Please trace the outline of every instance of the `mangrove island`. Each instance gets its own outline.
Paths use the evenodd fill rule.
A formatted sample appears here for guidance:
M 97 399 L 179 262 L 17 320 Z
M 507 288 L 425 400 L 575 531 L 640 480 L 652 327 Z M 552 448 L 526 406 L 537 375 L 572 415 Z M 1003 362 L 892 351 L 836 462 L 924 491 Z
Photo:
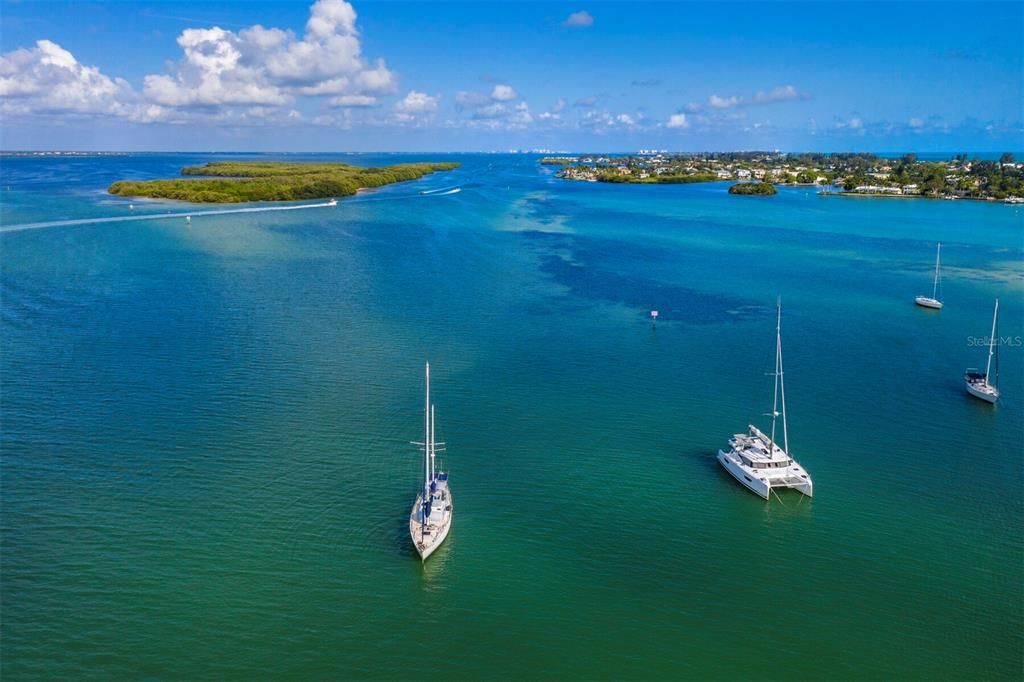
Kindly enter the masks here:
M 359 190 L 418 179 L 433 172 L 451 170 L 461 165 L 453 162 L 400 164 L 381 167 L 360 167 L 342 163 L 246 161 L 223 161 L 182 168 L 181 175 L 197 177 L 191 178 L 139 181 L 124 180 L 113 183 L 108 189 L 109 193 L 122 196 L 160 198 L 200 203 L 231 203 L 269 201 L 292 201 L 330 198 L 353 195 Z
M 763 196 L 768 196 L 778 194 L 775 186 L 770 182 L 743 182 L 732 185 L 728 190 L 729 194 L 740 195 Z

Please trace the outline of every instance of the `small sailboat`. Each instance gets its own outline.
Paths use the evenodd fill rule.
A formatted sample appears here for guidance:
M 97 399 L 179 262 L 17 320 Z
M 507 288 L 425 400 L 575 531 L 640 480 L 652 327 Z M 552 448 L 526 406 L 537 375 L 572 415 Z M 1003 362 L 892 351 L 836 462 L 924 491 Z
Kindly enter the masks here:
M 996 403 L 1000 394 L 998 389 L 994 383 L 990 381 L 993 357 L 995 355 L 997 363 L 996 380 L 998 376 L 998 346 L 996 339 L 997 321 L 999 302 L 998 297 L 995 302 L 991 333 L 989 340 L 989 346 L 986 370 L 983 374 L 979 372 L 974 368 L 970 368 L 964 373 L 965 386 L 968 393 L 989 403 Z
M 426 368 L 426 390 L 424 424 L 425 431 L 423 443 L 413 443 L 423 446 L 424 458 L 424 480 L 422 489 L 419 493 L 411 510 L 409 524 L 410 534 L 417 552 L 424 562 L 444 541 L 450 531 L 453 509 L 452 497 L 448 487 L 448 472 L 437 471 L 435 464 L 435 457 L 439 444 L 443 452 L 444 443 L 435 443 L 435 422 L 434 407 L 430 402 L 430 371 L 428 362 Z
M 729 440 L 729 451 L 719 450 L 717 458 L 720 463 L 737 481 L 756 494 L 767 500 L 774 488 L 792 488 L 811 498 L 813 492 L 813 483 L 809 474 L 789 454 L 783 371 L 781 339 L 781 303 L 777 303 L 775 378 L 771 427 L 770 434 L 766 434 L 753 425 L 748 425 L 748 433 L 736 434 Z M 780 415 L 782 419 L 782 448 L 776 440 L 776 425 Z
M 933 287 L 933 293 L 931 297 L 923 296 L 918 296 L 914 299 L 916 304 L 923 307 L 935 309 L 942 309 L 943 305 L 937 298 L 938 289 L 940 278 L 940 258 L 941 242 L 937 246 L 936 260 Z

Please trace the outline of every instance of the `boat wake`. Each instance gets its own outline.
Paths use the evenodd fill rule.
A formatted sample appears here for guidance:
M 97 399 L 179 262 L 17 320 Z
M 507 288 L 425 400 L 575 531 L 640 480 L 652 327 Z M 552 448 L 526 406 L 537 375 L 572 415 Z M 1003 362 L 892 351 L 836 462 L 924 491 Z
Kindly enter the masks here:
M 181 218 L 189 219 L 193 217 L 234 214 L 297 210 L 303 209 L 332 207 L 337 206 L 337 201 L 333 200 L 321 203 L 283 206 L 262 206 L 241 208 L 173 213 L 102 217 L 96 218 L 74 219 L 0 226 L 0 233 L 14 232 L 37 229 L 133 221 Z
M 461 191 L 461 187 L 453 187 L 451 188 L 442 188 L 434 190 L 425 190 L 420 192 L 421 195 L 432 196 L 444 196 L 458 193 Z

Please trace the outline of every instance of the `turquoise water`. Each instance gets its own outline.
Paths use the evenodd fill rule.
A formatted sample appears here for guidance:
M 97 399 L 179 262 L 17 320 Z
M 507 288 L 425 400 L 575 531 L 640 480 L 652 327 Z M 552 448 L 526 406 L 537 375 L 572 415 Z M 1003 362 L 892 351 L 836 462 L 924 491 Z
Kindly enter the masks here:
M 1021 207 L 971 202 L 816 197 L 808 188 L 785 188 L 769 199 L 728 196 L 725 184 L 653 187 L 563 183 L 526 156 L 335 156 L 357 164 L 456 157 L 461 169 L 347 199 L 330 209 L 56 227 L 0 234 L 2 317 L 1 593 L 3 678 L 446 678 L 1015 679 L 1024 667 L 1024 456 L 1024 348 L 1024 226 Z M 189 206 L 106 197 L 103 188 L 120 177 L 163 177 L 211 155 L 136 156 L 76 159 L 3 159 L 2 225 L 189 210 Z M 715 450 L 770 409 L 774 303 L 781 295 L 791 447 L 815 479 L 814 500 L 787 493 L 768 504 L 739 487 L 714 461 Z M 418 485 L 423 362 L 429 361 L 456 509 L 452 535 L 424 566 L 407 539 L 407 516 Z M 984 362 L 993 298 L 1001 298 L 1000 406 L 990 407 L 963 393 L 961 371 Z M 913 296 L 930 291 L 935 241 L 943 242 L 945 309 L 937 314 L 914 307 Z

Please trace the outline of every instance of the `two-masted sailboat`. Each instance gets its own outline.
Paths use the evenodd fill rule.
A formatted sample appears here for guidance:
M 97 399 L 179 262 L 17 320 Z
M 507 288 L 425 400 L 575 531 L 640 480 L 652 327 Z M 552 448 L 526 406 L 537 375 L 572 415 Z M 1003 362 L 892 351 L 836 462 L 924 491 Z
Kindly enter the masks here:
M 810 498 L 814 492 L 811 476 L 789 455 L 781 340 L 781 303 L 777 303 L 775 378 L 770 434 L 766 434 L 753 425 L 749 425 L 747 433 L 735 434 L 729 442 L 729 451 L 719 450 L 717 458 L 721 465 L 740 483 L 756 494 L 767 500 L 774 488 L 794 488 Z M 776 426 L 780 415 L 782 423 L 782 448 L 776 440 Z
M 995 302 L 991 333 L 989 339 L 989 345 L 986 370 L 983 375 L 974 368 L 970 368 L 964 373 L 965 386 L 968 393 L 989 403 L 995 403 L 999 397 L 999 391 L 992 379 L 992 367 L 993 355 L 997 360 L 996 378 L 998 378 L 998 357 L 997 352 L 998 346 L 996 334 L 999 302 L 998 297 Z
M 915 298 L 915 303 L 920 306 L 935 309 L 941 309 L 943 306 L 942 302 L 937 298 L 940 279 L 940 260 L 941 242 L 937 246 L 935 269 L 933 283 L 933 293 L 931 297 L 921 295 Z
M 422 445 L 424 454 L 424 476 L 423 485 L 411 510 L 409 522 L 410 535 L 418 554 L 424 561 L 443 543 L 449 532 L 451 526 L 453 510 L 452 498 L 448 485 L 448 473 L 436 470 L 435 457 L 439 445 L 443 449 L 444 443 L 435 442 L 435 422 L 434 407 L 430 401 L 430 368 L 427 362 L 425 374 L 426 391 L 424 415 L 424 441 L 415 445 Z

